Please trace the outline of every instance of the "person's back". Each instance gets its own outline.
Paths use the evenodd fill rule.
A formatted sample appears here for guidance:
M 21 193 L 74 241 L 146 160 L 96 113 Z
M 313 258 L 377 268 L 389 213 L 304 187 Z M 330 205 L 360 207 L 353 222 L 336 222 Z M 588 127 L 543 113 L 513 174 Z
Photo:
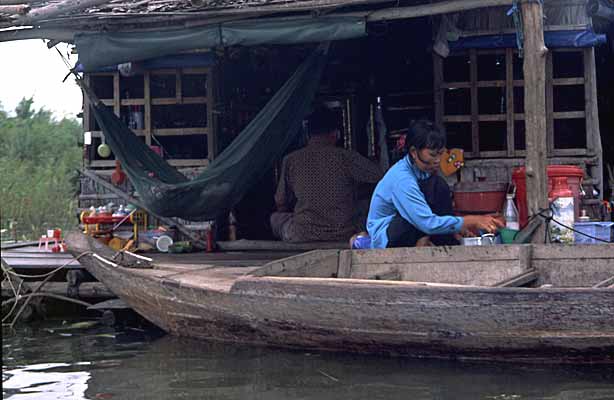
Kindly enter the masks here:
M 288 184 L 292 187 L 296 201 L 294 208 L 294 221 L 303 233 L 304 240 L 345 240 L 354 233 L 354 229 L 352 220 L 354 207 L 354 179 L 352 173 L 352 158 L 357 156 L 349 151 L 319 142 L 313 139 L 308 146 L 289 155 L 286 162 Z
M 379 166 L 357 153 L 335 147 L 336 134 L 339 130 L 334 126 L 336 116 L 329 109 L 312 115 L 312 136 L 307 146 L 286 156 L 283 161 L 279 183 L 275 197 L 278 212 L 271 215 L 271 224 L 274 235 L 285 241 L 299 242 L 304 241 L 346 241 L 355 231 L 353 219 L 355 211 L 355 188 L 358 183 L 376 183 L 381 176 Z

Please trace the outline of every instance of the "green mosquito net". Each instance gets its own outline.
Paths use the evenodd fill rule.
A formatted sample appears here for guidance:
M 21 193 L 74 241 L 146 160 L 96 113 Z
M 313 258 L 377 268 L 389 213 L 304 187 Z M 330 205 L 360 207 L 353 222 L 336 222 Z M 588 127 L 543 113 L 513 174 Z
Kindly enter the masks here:
M 138 137 L 110 110 L 100 103 L 93 105 L 94 116 L 105 136 L 106 142 L 110 147 L 137 191 L 139 198 L 149 211 L 165 217 L 177 217 L 194 221 L 210 220 L 230 210 L 254 184 L 258 183 L 263 175 L 283 153 L 300 132 L 303 120 L 311 108 L 326 61 L 328 45 L 320 45 L 300 66 L 248 125 L 218 157 L 196 178 L 188 179 L 152 150 Z

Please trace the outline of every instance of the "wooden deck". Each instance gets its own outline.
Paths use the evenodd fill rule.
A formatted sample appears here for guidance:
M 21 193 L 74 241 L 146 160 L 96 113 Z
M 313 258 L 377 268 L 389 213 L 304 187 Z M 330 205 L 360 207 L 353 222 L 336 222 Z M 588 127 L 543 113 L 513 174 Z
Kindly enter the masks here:
M 156 269 L 141 269 L 136 271 L 144 276 L 166 278 L 182 285 L 198 285 L 212 289 L 228 291 L 232 283 L 240 276 L 249 273 L 267 263 L 298 254 L 298 251 L 229 251 L 212 253 L 200 252 L 180 254 L 158 253 L 145 253 L 144 255 L 153 259 Z M 58 271 L 42 291 L 77 298 L 109 298 L 114 296 L 110 290 L 100 283 L 69 253 L 55 253 L 41 249 L 36 245 L 2 250 L 2 260 L 11 268 L 21 275 L 38 275 L 47 273 L 64 265 L 65 269 Z M 7 282 L 2 288 L 2 297 L 12 297 L 12 290 Z M 42 277 L 27 281 L 35 285 Z
M 275 260 L 298 254 L 300 250 L 293 251 L 232 251 L 208 253 L 204 252 L 199 252 L 179 254 L 159 253 L 143 253 L 143 255 L 154 259 L 154 263 L 161 266 L 173 266 L 179 268 L 199 268 L 205 266 L 228 266 L 232 267 L 259 266 Z M 41 249 L 36 246 L 27 246 L 22 248 L 3 249 L 1 257 L 9 267 L 22 270 L 52 270 L 70 262 L 65 268 L 70 269 L 83 269 L 78 261 L 71 261 L 75 258 L 69 253 L 55 253 Z

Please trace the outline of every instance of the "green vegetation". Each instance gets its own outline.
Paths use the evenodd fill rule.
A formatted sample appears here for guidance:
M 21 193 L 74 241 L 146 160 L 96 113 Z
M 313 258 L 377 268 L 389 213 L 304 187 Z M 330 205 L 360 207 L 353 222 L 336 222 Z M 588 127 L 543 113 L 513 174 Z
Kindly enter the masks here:
M 32 106 L 33 100 L 24 98 L 16 108 L 14 117 L 9 116 L 0 103 L 0 208 L 2 239 L 12 238 L 11 225 L 16 221 L 17 240 L 36 239 L 48 229 L 55 228 L 69 229 L 77 224 L 75 195 L 78 189 L 78 176 L 75 170 L 80 167 L 82 150 L 78 145 L 81 129 L 79 121 L 71 119 L 56 120 L 48 110 L 34 110 Z

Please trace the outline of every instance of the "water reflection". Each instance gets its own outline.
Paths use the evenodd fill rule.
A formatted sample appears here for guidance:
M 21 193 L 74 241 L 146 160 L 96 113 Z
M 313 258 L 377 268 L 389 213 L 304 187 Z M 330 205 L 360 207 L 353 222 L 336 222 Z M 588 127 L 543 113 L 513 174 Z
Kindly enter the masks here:
M 165 336 L 154 340 L 146 334 L 130 332 L 114 332 L 99 328 L 76 332 L 64 337 L 49 327 L 29 332 L 19 332 L 5 336 L 3 347 L 3 397 L 11 399 L 180 399 L 396 399 L 452 399 L 459 400 L 478 399 L 511 400 L 530 399 L 581 400 L 614 400 L 614 367 L 600 366 L 591 367 L 521 366 L 498 364 L 474 364 L 297 351 L 248 347 L 229 344 L 214 344 Z
M 86 399 L 85 392 L 88 387 L 87 383 L 91 376 L 89 372 L 81 371 L 76 371 L 58 372 L 62 369 L 74 367 L 72 365 L 64 363 L 47 363 L 30 365 L 26 367 L 3 371 L 3 390 L 11 399 L 20 400 L 24 400 L 37 399 L 41 400 L 52 399 Z M 90 364 L 88 363 L 77 363 L 76 367 L 80 369 L 79 366 Z

